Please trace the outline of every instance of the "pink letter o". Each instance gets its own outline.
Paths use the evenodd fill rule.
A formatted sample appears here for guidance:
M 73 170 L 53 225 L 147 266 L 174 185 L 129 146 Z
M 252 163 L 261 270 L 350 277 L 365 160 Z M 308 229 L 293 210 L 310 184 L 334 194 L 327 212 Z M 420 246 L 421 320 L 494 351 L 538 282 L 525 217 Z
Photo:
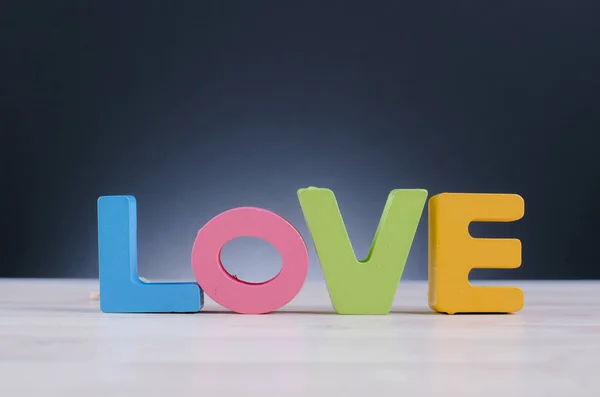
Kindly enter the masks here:
M 245 314 L 262 314 L 276 310 L 290 302 L 301 290 L 308 273 L 308 254 L 306 245 L 302 237 L 292 224 L 280 216 L 265 209 L 250 207 L 240 207 L 223 212 L 212 219 L 199 231 L 192 249 L 192 268 L 199 286 L 214 301 L 232 311 Z M 282 258 L 282 269 L 273 279 L 259 283 L 251 283 L 239 280 L 228 273 L 221 263 L 220 256 L 223 246 L 233 239 L 244 236 L 260 238 L 272 244 L 279 252 Z

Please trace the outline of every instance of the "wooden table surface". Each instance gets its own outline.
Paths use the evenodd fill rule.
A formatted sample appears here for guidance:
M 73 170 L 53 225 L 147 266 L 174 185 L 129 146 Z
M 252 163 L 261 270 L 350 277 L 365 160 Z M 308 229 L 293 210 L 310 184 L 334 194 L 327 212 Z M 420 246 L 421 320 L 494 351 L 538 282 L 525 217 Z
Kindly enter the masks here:
M 183 315 L 136 314 L 102 314 L 98 302 L 88 297 L 97 287 L 96 280 L 0 280 L 0 397 L 27 396 L 147 397 L 308 396 L 448 396 L 600 397 L 600 282 L 503 282 L 524 288 L 526 301 L 524 310 L 514 315 L 445 315 L 432 313 L 427 306 L 427 285 L 423 282 L 401 281 L 395 300 L 393 312 L 386 316 L 343 316 L 334 314 L 324 282 L 308 282 L 293 302 L 273 314 L 255 316 L 230 314 L 208 299 L 202 313 Z

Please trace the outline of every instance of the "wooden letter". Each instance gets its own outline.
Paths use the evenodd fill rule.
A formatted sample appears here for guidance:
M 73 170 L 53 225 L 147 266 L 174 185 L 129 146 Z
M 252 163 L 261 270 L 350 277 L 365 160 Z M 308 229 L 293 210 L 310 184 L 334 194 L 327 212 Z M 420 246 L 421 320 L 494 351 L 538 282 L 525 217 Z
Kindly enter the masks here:
M 521 289 L 513 287 L 502 287 L 472 286 L 468 281 L 469 272 L 474 268 L 492 268 L 513 269 L 521 266 L 521 242 L 517 239 L 498 239 L 474 238 L 469 234 L 468 227 L 471 222 L 509 222 L 518 220 L 524 216 L 524 201 L 520 196 L 512 194 L 456 194 L 444 193 L 432 197 L 429 202 L 429 306 L 436 311 L 450 314 L 461 313 L 508 313 L 520 311 L 524 304 L 524 295 Z
M 101 310 L 106 313 L 160 313 L 169 312 L 178 313 L 197 312 L 203 307 L 203 294 L 196 282 L 176 283 L 150 283 L 144 282 L 138 277 L 137 246 L 137 207 L 135 198 L 131 196 L 103 196 L 98 199 L 98 225 L 100 304 Z
M 427 191 L 418 189 L 404 190 L 394 190 L 390 193 L 367 258 L 363 261 L 357 261 L 334 195 L 330 189 L 312 188 L 298 190 L 299 200 L 322 267 L 329 292 L 335 311 L 339 314 L 388 314 L 392 305 L 427 197 Z

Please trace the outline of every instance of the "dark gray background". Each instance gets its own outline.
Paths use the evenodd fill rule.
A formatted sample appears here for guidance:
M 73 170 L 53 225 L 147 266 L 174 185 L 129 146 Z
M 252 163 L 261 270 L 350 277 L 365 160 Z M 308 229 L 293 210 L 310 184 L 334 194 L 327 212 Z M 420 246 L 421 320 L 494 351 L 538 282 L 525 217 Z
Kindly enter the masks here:
M 311 277 L 322 277 L 296 196 L 296 189 L 312 185 L 334 189 L 359 258 L 366 255 L 388 192 L 395 188 L 425 188 L 433 195 L 443 191 L 520 193 L 526 200 L 526 218 L 513 224 L 473 226 L 475 236 L 516 237 L 523 241 L 523 267 L 513 271 L 476 271 L 474 276 L 490 278 L 598 278 L 598 219 L 600 102 L 600 22 L 599 2 L 531 0 L 494 2 L 308 1 L 10 1 L 1 5 L 1 106 L 2 212 L 0 277 L 97 277 L 96 198 L 106 194 L 133 194 L 138 198 L 140 270 L 148 278 L 193 279 L 189 256 L 196 231 L 210 218 L 227 209 L 245 204 L 267 208 L 289 219 L 305 237 L 311 257 Z M 225 266 L 247 280 L 263 280 L 277 272 L 280 261 L 274 248 L 265 243 L 240 238 L 224 248 Z M 405 278 L 427 278 L 427 217 L 425 211 L 405 270 Z

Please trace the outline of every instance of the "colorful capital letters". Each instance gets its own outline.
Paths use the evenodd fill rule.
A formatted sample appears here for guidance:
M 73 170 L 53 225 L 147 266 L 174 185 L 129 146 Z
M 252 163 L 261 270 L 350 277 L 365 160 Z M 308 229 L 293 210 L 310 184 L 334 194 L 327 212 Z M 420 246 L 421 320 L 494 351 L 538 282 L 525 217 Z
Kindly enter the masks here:
M 394 190 L 390 192 L 370 250 L 366 259 L 361 261 L 356 258 L 339 209 L 334 193 L 328 189 L 310 187 L 298 191 L 299 200 L 320 262 L 335 311 L 339 314 L 386 314 L 390 311 L 395 293 L 398 287 L 422 212 L 427 198 L 427 191 L 419 189 L 401 190 Z
M 474 238 L 469 235 L 468 227 L 471 222 L 511 222 L 522 218 L 524 214 L 524 201 L 520 196 L 512 194 L 458 194 L 442 193 L 431 198 L 429 204 L 429 306 L 436 311 L 450 314 L 461 313 L 508 313 L 520 311 L 524 304 L 524 295 L 521 289 L 513 287 L 504 287 L 472 286 L 468 280 L 469 272 L 474 268 L 498 268 L 509 269 L 518 268 L 521 264 L 521 242 L 517 239 L 494 239 Z
M 201 309 L 203 302 L 203 297 L 197 283 L 193 282 L 181 283 L 150 283 L 142 282 L 138 276 L 137 267 L 137 222 L 136 199 L 131 196 L 103 196 L 98 199 L 98 233 L 99 255 L 100 303 L 102 311 L 106 313 L 133 313 L 196 312 Z
M 137 226 L 136 199 L 131 196 L 103 196 L 98 199 L 98 223 L 100 294 L 101 311 L 109 313 L 153 313 L 166 312 L 193 313 L 202 309 L 204 292 L 216 302 L 234 312 L 248 314 L 269 313 L 289 303 L 301 290 L 308 273 L 308 252 L 303 238 L 293 225 L 278 215 L 265 209 L 250 207 L 235 208 L 217 215 L 199 230 L 192 249 L 191 260 L 196 282 L 180 283 L 149 283 L 141 281 L 137 273 Z M 334 309 L 339 314 L 389 314 L 427 198 L 427 191 L 420 189 L 398 189 L 390 192 L 369 252 L 364 260 L 357 260 L 334 194 L 330 189 L 310 187 L 298 190 L 298 198 L 321 265 Z M 524 201 L 520 196 L 512 194 L 462 194 L 443 193 L 429 199 L 429 307 L 440 313 L 513 313 L 522 309 L 524 302 L 523 291 L 513 287 L 471 286 L 468 273 L 475 268 L 518 268 L 521 263 L 521 242 L 516 239 L 484 239 L 471 237 L 467 228 L 471 222 L 513 222 L 524 216 Z M 221 263 L 220 256 L 223 246 L 233 239 L 244 236 L 257 237 L 270 243 L 282 254 L 282 270 L 270 280 L 258 283 L 245 282 L 228 273 Z

